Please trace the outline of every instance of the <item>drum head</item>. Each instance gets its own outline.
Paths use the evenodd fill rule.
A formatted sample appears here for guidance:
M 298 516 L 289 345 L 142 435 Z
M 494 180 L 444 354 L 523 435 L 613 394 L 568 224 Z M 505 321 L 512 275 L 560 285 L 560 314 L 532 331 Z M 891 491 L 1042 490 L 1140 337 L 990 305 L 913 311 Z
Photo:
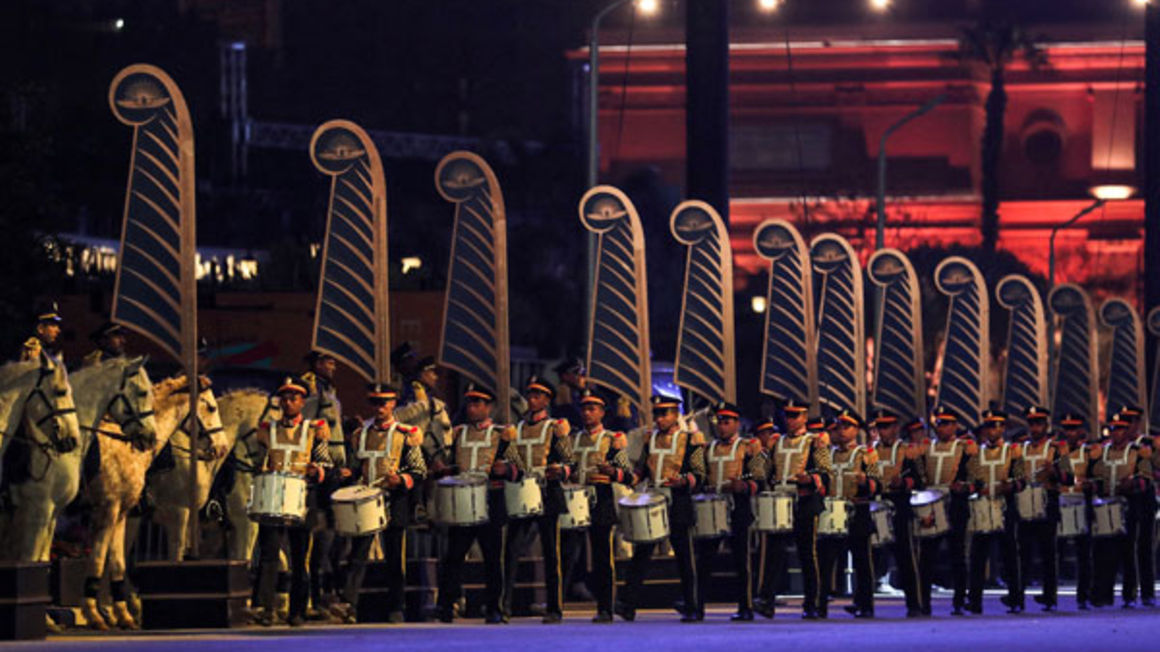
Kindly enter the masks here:
M 645 492 L 640 493 L 636 493 L 620 498 L 617 502 L 622 506 L 632 508 L 643 507 L 647 507 L 658 504 L 662 504 L 667 501 L 664 496 L 660 494 Z
M 931 504 L 937 502 L 943 498 L 944 494 L 938 491 L 925 490 L 914 492 L 910 498 L 911 505 L 915 506 L 919 506 Z

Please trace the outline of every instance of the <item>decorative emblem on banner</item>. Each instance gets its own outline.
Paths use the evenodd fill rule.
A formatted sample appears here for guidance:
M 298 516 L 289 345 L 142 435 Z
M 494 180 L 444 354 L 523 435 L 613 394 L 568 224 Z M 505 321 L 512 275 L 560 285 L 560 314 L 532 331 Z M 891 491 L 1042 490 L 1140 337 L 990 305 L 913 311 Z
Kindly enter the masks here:
M 1030 406 L 1047 406 L 1048 360 L 1045 311 L 1038 291 L 1029 279 L 1021 275 L 1009 275 L 1001 279 L 996 287 L 996 299 L 999 304 L 1010 311 L 1006 361 L 1003 385 L 1003 408 L 1011 420 L 1025 425 L 1024 412 Z
M 189 112 L 181 91 L 166 73 L 152 65 L 136 64 L 123 69 L 111 82 L 108 100 L 116 119 L 134 129 L 121 239 L 111 319 L 138 332 L 184 363 L 196 352 L 195 173 L 193 132 Z
M 1099 311 L 1099 318 L 1102 325 L 1113 330 L 1113 334 L 1106 397 L 1105 413 L 1110 415 L 1126 406 L 1133 406 L 1144 408 L 1147 395 L 1144 356 L 1144 333 L 1139 315 L 1131 305 L 1121 298 L 1110 298 L 1103 303 Z M 1140 430 L 1147 433 L 1147 426 Z
M 875 337 L 874 378 L 871 407 L 888 409 L 907 420 L 926 416 L 925 367 L 923 352 L 921 296 L 916 273 L 906 254 L 896 249 L 880 249 L 872 255 L 867 264 L 867 273 L 872 282 L 880 288 L 876 310 L 878 317 Z
M 506 213 L 501 189 L 495 174 L 485 160 L 470 152 L 458 151 L 444 156 L 435 170 L 435 185 L 444 199 L 456 206 L 448 270 L 439 364 L 463 374 L 466 379 L 491 389 L 497 394 L 502 421 L 508 421 L 510 410 L 510 375 L 506 224 Z
M 1062 414 L 1070 412 L 1085 415 L 1090 430 L 1089 437 L 1094 439 L 1098 433 L 1097 384 L 1098 380 L 1097 347 L 1094 312 L 1088 295 L 1080 286 L 1072 284 L 1063 284 L 1053 288 L 1048 296 L 1048 305 L 1053 315 L 1060 319 L 1060 342 L 1052 377 L 1052 414 L 1055 424 Z
M 761 223 L 754 233 L 754 248 L 760 256 L 769 262 L 769 281 L 767 291 L 761 379 L 761 392 L 783 400 L 792 399 L 817 407 L 817 370 L 814 340 L 814 314 L 812 282 L 808 250 L 802 237 L 795 227 L 786 220 L 770 219 Z
M 984 278 L 975 265 L 965 258 L 954 256 L 945 259 L 937 266 L 934 276 L 937 289 L 950 298 L 944 341 L 944 357 L 936 402 L 955 411 L 968 427 L 975 427 L 988 403 L 989 333 L 989 302 Z
M 865 353 L 863 287 L 861 266 L 854 250 L 844 238 L 835 234 L 822 234 L 812 240 L 810 250 L 814 286 L 817 298 L 815 321 L 816 327 L 816 350 L 819 403 L 835 411 L 848 408 L 865 415 Z
M 368 382 L 390 380 L 390 347 L 388 286 L 386 189 L 381 161 L 376 148 L 366 132 L 355 124 L 344 120 L 332 120 L 321 125 L 315 132 L 310 145 L 311 158 L 318 170 L 332 178 L 320 280 L 316 304 L 312 348 L 328 353 L 348 365 Z
M 649 413 L 646 408 L 651 391 L 651 374 L 645 246 L 639 216 L 630 199 L 618 189 L 611 186 L 595 186 L 585 193 L 579 204 L 579 218 L 585 228 L 597 235 L 596 265 L 587 351 L 588 381 L 602 385 L 631 401 L 642 415 Z
M 676 383 L 712 402 L 736 400 L 735 376 L 732 254 L 727 230 L 717 212 L 707 203 L 695 200 L 681 202 L 673 211 L 670 221 L 671 232 L 677 241 L 688 246 L 674 377 Z

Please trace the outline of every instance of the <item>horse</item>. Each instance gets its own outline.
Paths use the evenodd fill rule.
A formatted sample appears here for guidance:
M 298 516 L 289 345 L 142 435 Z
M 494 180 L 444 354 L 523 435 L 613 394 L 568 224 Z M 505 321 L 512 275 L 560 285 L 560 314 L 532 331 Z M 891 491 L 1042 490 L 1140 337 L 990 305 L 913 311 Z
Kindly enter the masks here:
M 89 579 L 102 577 L 107 562 L 113 584 L 124 581 L 125 555 L 125 532 L 128 513 L 138 502 L 144 488 L 146 471 L 175 432 L 188 426 L 190 401 L 188 381 L 184 375 L 163 380 L 153 385 L 153 398 L 155 433 L 150 445 L 142 450 L 127 436 L 118 436 L 118 426 L 111 422 L 103 423 L 101 429 L 106 436 L 100 440 L 100 471 L 87 484 L 85 493 L 92 510 L 92 527 L 95 541 L 107 541 L 106 555 L 98 553 L 95 545 L 88 570 Z M 123 595 L 114 595 L 112 623 L 107 622 L 93 599 L 86 596 L 82 611 L 91 628 L 104 631 L 112 624 L 124 628 L 137 628 L 137 623 L 129 610 Z M 204 378 L 199 384 L 197 416 L 207 433 L 220 428 L 216 403 Z
M 48 562 L 57 515 L 75 496 L 79 488 L 81 455 L 81 435 L 72 392 L 65 367 L 60 361 L 42 353 L 37 360 L 7 363 L 0 368 L 0 404 L 6 413 L 2 415 L 3 441 L 0 445 L 10 504 L 0 517 L 0 557 L 21 561 Z
M 228 437 L 234 441 L 230 462 L 235 472 L 233 483 L 228 488 L 225 512 L 229 523 L 228 554 L 230 559 L 250 561 L 257 536 L 258 525 L 248 518 L 248 505 L 253 484 L 253 476 L 262 466 L 266 451 L 255 438 L 260 422 L 277 419 L 281 414 L 276 399 L 257 389 L 239 389 L 223 395 L 219 400 L 222 422 Z

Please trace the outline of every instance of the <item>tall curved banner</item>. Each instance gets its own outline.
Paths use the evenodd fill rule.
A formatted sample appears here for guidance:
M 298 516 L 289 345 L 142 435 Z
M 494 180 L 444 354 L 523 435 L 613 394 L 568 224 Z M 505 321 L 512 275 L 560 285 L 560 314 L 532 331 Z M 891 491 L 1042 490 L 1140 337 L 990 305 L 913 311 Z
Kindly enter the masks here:
M 769 262 L 769 281 L 767 291 L 760 391 L 784 401 L 791 399 L 817 408 L 817 369 L 814 339 L 814 314 L 812 280 L 808 249 L 799 231 L 785 219 L 767 219 L 754 232 L 754 248 L 761 257 Z
M 996 287 L 996 301 L 1010 312 L 1005 369 L 1004 373 L 1002 406 L 1011 420 L 1025 426 L 1024 411 L 1032 405 L 1046 407 L 1048 386 L 1048 357 L 1045 312 L 1039 291 L 1026 276 L 1012 274 L 1001 279 Z
M 973 428 L 978 425 L 983 410 L 987 408 L 989 400 L 989 300 L 984 278 L 975 265 L 965 258 L 954 256 L 945 259 L 937 266 L 934 275 L 936 288 L 951 299 L 944 336 L 944 355 L 941 375 L 938 385 L 937 403 L 953 410 L 967 427 Z
M 847 240 L 836 234 L 823 234 L 814 238 L 810 247 L 813 282 L 817 298 L 815 319 L 816 329 L 816 350 L 819 404 L 831 410 L 852 409 L 865 416 L 865 351 L 863 286 L 861 266 L 855 252 Z
M 1149 428 L 1152 435 L 1160 435 L 1160 306 L 1149 311 L 1147 318 L 1147 329 L 1156 341 L 1156 347 L 1152 385 L 1151 401 L 1149 403 L 1150 411 Z
M 678 205 L 671 214 L 670 225 L 674 239 L 687 246 L 684 287 L 674 375 L 674 382 L 712 402 L 736 400 L 736 384 L 734 347 L 733 278 L 732 256 L 727 230 L 717 212 L 707 203 L 697 200 L 687 200 Z
M 368 382 L 390 381 L 390 330 L 388 290 L 388 261 L 386 190 L 383 169 L 377 149 L 365 131 L 354 123 L 344 120 L 331 120 L 318 127 L 311 140 L 310 154 L 315 167 L 323 174 L 332 177 L 320 280 L 316 302 L 312 348 L 329 353 L 346 364 Z
M 1094 312 L 1089 296 L 1080 286 L 1073 284 L 1062 284 L 1053 288 L 1048 296 L 1048 305 L 1058 324 L 1060 345 L 1054 364 L 1052 379 L 1052 418 L 1056 426 L 1062 414 L 1069 413 L 1085 415 L 1089 428 L 1089 438 L 1094 440 L 1098 436 L 1099 426 L 1097 397 L 1098 393 L 1097 338 Z
M 510 380 L 506 213 L 501 188 L 494 172 L 484 159 L 470 152 L 456 150 L 440 160 L 435 172 L 435 184 L 440 195 L 456 207 L 448 269 L 439 360 L 441 365 L 459 372 L 467 379 L 494 391 L 499 399 L 500 419 L 510 421 Z
M 195 165 L 193 131 L 189 111 L 179 87 L 164 71 L 152 65 L 136 64 L 122 69 L 110 84 L 108 99 L 112 111 L 118 120 L 134 129 L 111 320 L 139 333 L 187 366 L 195 361 L 197 348 L 196 295 Z
M 605 387 L 628 399 L 643 417 L 649 413 L 647 407 L 651 391 L 651 373 L 645 245 L 639 216 L 630 199 L 620 190 L 611 186 L 595 186 L 586 193 L 579 202 L 579 219 L 587 230 L 597 235 L 596 267 L 590 314 L 587 367 L 589 381 Z
M 1126 406 L 1135 406 L 1146 411 L 1146 400 L 1147 394 L 1144 355 L 1144 337 L 1143 325 L 1135 308 L 1122 298 L 1110 298 L 1103 303 L 1099 311 L 1099 319 L 1102 326 L 1112 329 L 1113 334 L 1107 386 L 1105 396 L 1105 414 L 1110 415 Z M 1141 432 L 1148 432 L 1146 423 Z
M 879 287 L 875 338 L 874 375 L 871 403 L 874 409 L 887 409 L 907 420 L 926 416 L 925 367 L 923 351 L 921 294 L 916 273 L 906 254 L 896 249 L 887 248 L 876 251 L 867 262 L 867 273 L 872 283 Z

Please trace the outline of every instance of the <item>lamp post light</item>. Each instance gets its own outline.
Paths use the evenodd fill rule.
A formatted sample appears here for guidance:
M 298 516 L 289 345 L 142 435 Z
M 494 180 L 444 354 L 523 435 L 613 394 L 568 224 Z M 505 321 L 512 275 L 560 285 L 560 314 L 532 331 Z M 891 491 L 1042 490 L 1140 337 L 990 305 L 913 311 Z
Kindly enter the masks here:
M 1101 207 L 1105 202 L 1105 198 L 1097 198 L 1094 202 L 1077 213 L 1068 220 L 1052 228 L 1049 240 L 1049 258 L 1048 289 L 1049 293 L 1055 284 L 1055 264 L 1056 260 L 1055 247 L 1057 233 L 1061 230 L 1067 228 L 1076 222 L 1084 216 Z
M 880 139 L 878 154 L 877 222 L 876 233 L 876 249 L 881 249 L 885 246 L 884 239 L 885 222 L 886 218 L 885 211 L 885 183 L 887 162 L 886 157 L 886 144 L 889 137 L 905 124 L 925 114 L 946 100 L 947 95 L 943 93 L 933 98 L 922 106 L 908 114 L 887 128 Z

